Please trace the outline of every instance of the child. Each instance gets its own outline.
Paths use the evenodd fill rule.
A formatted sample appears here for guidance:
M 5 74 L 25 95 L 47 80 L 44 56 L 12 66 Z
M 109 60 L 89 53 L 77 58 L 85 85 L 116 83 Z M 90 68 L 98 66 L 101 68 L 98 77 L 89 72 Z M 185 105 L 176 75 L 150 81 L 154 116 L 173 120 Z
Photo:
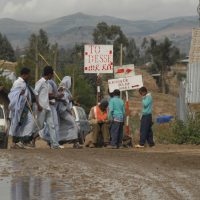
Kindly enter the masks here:
M 122 147 L 123 132 L 123 128 L 125 116 L 125 108 L 123 100 L 120 97 L 120 91 L 118 90 L 114 90 L 113 95 L 109 102 L 109 112 L 108 117 L 110 121 L 111 119 L 111 126 L 110 130 L 111 136 L 111 145 L 108 146 L 108 148 L 114 148 L 114 149 Z
M 153 140 L 152 124 L 152 97 L 150 93 L 148 93 L 146 88 L 145 87 L 141 87 L 139 90 L 139 92 L 142 97 L 142 113 L 140 129 L 140 140 L 139 144 L 134 147 L 139 148 L 143 148 L 145 144 L 146 140 L 151 148 L 152 147 L 155 145 L 155 144 Z

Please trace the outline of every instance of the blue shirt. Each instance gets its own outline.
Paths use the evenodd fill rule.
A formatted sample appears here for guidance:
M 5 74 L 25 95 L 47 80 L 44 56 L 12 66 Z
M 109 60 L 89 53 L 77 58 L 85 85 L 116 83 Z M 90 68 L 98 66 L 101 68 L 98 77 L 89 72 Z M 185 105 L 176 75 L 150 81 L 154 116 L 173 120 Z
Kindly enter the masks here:
M 147 95 L 142 98 L 142 108 L 143 106 L 142 111 L 142 115 L 145 115 L 152 114 L 152 106 L 153 102 L 152 97 L 150 93 L 147 94 Z
M 125 109 L 123 100 L 118 96 L 115 96 L 111 98 L 109 102 L 109 108 L 108 119 L 111 120 L 117 121 L 119 122 L 123 122 L 125 117 Z

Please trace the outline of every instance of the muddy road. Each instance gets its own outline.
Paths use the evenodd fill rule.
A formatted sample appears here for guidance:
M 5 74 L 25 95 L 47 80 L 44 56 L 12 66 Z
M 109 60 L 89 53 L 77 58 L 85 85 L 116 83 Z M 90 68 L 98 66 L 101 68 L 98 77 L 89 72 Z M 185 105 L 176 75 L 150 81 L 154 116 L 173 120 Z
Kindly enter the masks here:
M 170 200 L 174 199 L 181 200 L 200 200 L 200 146 L 157 145 L 155 148 L 135 149 L 123 149 L 119 150 L 102 148 L 96 149 L 74 149 L 68 148 L 61 150 L 52 150 L 45 148 L 37 148 L 33 150 L 1 150 L 0 159 L 0 186 L 1 200 L 36 200 L 40 199 L 44 200 L 81 199 L 117 199 L 121 200 L 130 199 L 141 200 L 145 199 L 160 200 Z

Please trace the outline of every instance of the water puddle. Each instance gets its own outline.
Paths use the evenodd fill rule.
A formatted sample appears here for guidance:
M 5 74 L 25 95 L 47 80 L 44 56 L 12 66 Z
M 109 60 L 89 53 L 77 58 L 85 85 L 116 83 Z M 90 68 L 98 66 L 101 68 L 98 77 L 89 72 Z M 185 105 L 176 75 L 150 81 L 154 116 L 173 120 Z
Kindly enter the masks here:
M 54 180 L 50 178 L 32 177 L 13 177 L 15 178 L 7 177 L 3 177 L 5 178 L 0 178 L 0 189 L 1 199 L 4 200 L 53 200 L 60 199 L 58 200 L 67 199 L 75 199 L 74 194 L 74 192 L 71 186 L 65 182 L 58 180 Z

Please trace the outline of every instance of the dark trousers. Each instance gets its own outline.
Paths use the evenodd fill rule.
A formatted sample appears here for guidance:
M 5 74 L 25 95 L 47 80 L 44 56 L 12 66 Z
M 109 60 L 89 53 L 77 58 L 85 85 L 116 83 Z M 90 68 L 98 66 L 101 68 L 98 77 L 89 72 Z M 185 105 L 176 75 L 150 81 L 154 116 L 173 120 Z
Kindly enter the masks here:
M 122 145 L 123 133 L 123 127 L 124 123 L 122 122 L 115 122 L 115 121 L 111 123 L 110 134 L 111 132 L 111 145 L 114 146 L 118 146 L 118 147 Z
M 15 143 L 17 143 L 21 141 L 21 138 L 16 136 L 13 136 L 12 138 L 12 142 Z
M 144 145 L 146 141 L 148 142 L 149 146 L 154 146 L 153 136 L 152 125 L 152 115 L 150 114 L 146 115 L 143 115 L 141 119 L 140 134 L 140 145 Z

